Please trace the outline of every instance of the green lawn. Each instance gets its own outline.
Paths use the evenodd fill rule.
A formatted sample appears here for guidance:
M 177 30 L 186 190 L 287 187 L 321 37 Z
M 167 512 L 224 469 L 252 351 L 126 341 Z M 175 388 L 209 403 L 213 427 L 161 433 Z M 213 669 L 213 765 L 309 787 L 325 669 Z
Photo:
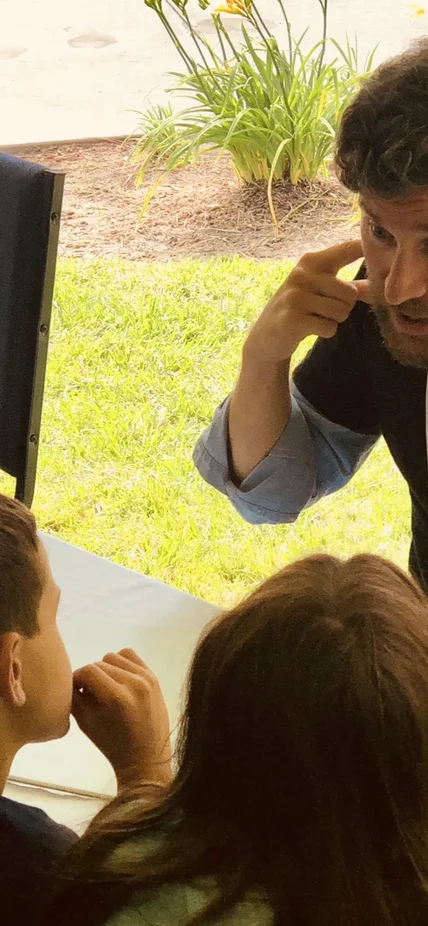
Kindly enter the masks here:
M 88 262 L 69 260 L 60 262 L 58 270 L 35 507 L 40 527 L 76 544 L 217 603 L 227 604 L 291 559 L 319 549 L 345 555 L 362 549 L 381 553 L 404 565 L 407 559 L 409 516 L 407 489 L 384 446 L 380 445 L 349 487 L 303 514 L 296 525 L 254 527 L 243 522 L 225 498 L 204 484 L 191 463 L 194 442 L 208 422 L 217 403 L 230 391 L 237 373 L 241 347 L 248 326 L 292 266 L 285 262 L 261 263 L 237 258 L 148 265 L 107 261 Z

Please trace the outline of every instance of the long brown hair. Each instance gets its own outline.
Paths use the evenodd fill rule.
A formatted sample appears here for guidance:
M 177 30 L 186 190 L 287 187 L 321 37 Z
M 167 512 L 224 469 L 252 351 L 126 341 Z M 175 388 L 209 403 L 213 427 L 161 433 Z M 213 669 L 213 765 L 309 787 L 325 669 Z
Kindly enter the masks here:
M 144 785 L 133 795 L 120 795 L 97 816 L 70 859 L 66 876 L 74 880 L 61 899 L 61 924 L 84 923 L 85 896 L 92 897 L 89 923 L 96 924 L 124 902 L 133 891 L 214 874 L 221 895 L 190 923 L 206 923 L 244 897 L 249 888 L 261 889 L 273 908 L 273 923 L 284 926 L 391 926 L 417 922 L 428 886 L 428 603 L 416 583 L 395 566 L 379 557 L 360 555 L 344 561 L 323 554 L 295 562 L 263 584 L 244 601 L 215 621 L 200 641 L 191 667 L 178 747 L 178 771 L 172 787 L 148 803 Z M 140 849 L 122 854 L 118 847 L 138 836 Z

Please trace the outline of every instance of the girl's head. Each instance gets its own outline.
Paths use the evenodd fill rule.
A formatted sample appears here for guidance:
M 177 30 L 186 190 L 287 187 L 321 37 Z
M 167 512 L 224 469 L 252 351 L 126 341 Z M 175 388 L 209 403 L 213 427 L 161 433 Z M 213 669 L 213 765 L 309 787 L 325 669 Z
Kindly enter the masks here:
M 415 867 L 415 881 L 421 856 L 426 866 L 419 874 L 428 877 L 428 603 L 416 584 L 393 565 L 375 556 L 359 555 L 344 562 L 322 554 L 292 564 L 263 584 L 247 599 L 217 621 L 199 644 L 192 666 L 180 748 L 180 765 L 177 787 L 184 789 L 189 812 L 205 826 L 230 833 L 231 845 L 245 851 L 264 881 L 283 867 L 283 885 L 288 887 L 290 873 L 300 881 L 307 874 L 309 892 L 353 881 L 353 873 L 373 868 L 395 878 L 403 873 L 403 864 Z
M 322 554 L 292 564 L 263 584 L 247 599 L 214 622 L 198 645 L 189 675 L 187 698 L 179 740 L 177 777 L 169 794 L 148 813 L 138 801 L 125 807 L 120 799 L 100 815 L 81 847 L 80 875 L 99 865 L 107 878 L 124 877 L 141 886 L 213 872 L 223 877 L 224 897 L 236 898 L 247 886 L 262 885 L 285 924 L 398 923 L 417 889 L 428 883 L 428 602 L 415 583 L 395 566 L 375 556 L 360 555 L 344 561 Z M 141 856 L 125 871 L 113 861 L 99 862 L 116 842 L 169 821 L 175 821 L 162 853 L 149 861 Z

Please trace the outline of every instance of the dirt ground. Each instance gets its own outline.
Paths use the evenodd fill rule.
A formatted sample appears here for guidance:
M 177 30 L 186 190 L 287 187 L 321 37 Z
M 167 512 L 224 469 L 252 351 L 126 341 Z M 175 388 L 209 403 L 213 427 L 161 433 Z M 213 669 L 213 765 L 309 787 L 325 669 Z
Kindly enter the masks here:
M 133 143 L 114 140 L 16 149 L 12 153 L 42 163 L 49 168 L 67 172 L 60 239 L 60 254 L 91 257 L 118 255 L 131 260 L 147 261 L 158 260 L 167 261 L 187 257 L 208 257 L 234 254 L 254 258 L 297 258 L 307 250 L 318 249 L 353 236 L 350 201 L 334 177 L 298 190 L 285 183 L 277 184 L 272 192 L 279 225 L 279 232 L 273 225 L 268 205 L 265 185 L 241 185 L 226 157 L 205 156 L 199 164 L 174 172 L 158 190 L 147 213 L 140 219 L 144 194 L 154 179 L 150 174 L 138 190 L 134 184 L 137 170 L 130 160 Z

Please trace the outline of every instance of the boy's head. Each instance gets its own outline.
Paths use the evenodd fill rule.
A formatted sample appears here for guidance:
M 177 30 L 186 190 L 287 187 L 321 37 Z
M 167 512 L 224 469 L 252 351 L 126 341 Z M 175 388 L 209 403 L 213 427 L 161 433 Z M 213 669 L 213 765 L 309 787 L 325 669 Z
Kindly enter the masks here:
M 72 673 L 70 663 L 56 623 L 56 617 L 60 594 L 52 575 L 45 550 L 38 538 L 35 520 L 30 511 L 17 501 L 0 495 L 0 758 L 6 760 L 1 754 L 4 748 L 12 754 L 25 743 L 44 741 L 62 736 L 68 731 L 72 696 Z

